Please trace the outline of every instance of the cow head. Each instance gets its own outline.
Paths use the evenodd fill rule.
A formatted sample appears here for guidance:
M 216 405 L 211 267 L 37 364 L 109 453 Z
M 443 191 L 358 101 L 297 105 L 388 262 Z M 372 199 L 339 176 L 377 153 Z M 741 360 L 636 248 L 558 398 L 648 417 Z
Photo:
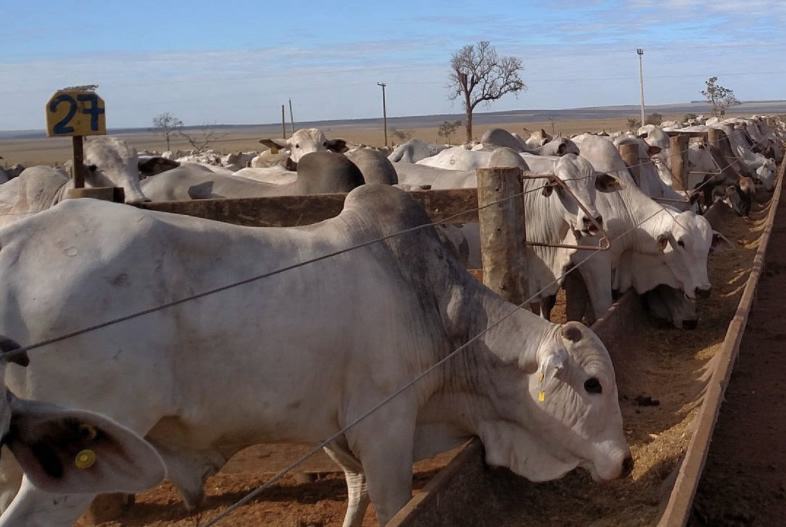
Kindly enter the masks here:
M 605 192 L 612 192 L 620 189 L 621 185 L 615 178 L 607 174 L 598 174 L 587 160 L 574 154 L 567 154 L 556 161 L 554 167 L 554 173 L 569 190 L 572 196 L 561 188 L 556 182 L 544 187 L 543 194 L 548 197 L 555 191 L 562 205 L 564 219 L 574 231 L 588 235 L 594 235 L 599 233 L 596 223 L 603 226 L 603 219 L 595 206 L 596 191 Z M 577 204 L 582 203 L 583 208 Z
M 610 480 L 627 475 L 634 467 L 623 431 L 614 370 L 606 348 L 595 334 L 582 324 L 570 322 L 549 329 L 540 343 L 528 353 L 521 353 L 516 360 L 516 371 L 509 377 L 498 379 L 495 388 L 499 419 L 482 425 L 479 432 L 486 451 L 486 460 L 490 465 L 504 466 L 533 481 L 543 481 L 560 477 L 577 466 L 587 469 L 596 480 Z
M 84 164 L 87 168 L 85 182 L 91 187 L 120 187 L 124 189 L 126 203 L 137 203 L 149 201 L 142 193 L 139 182 L 138 156 L 135 148 L 123 141 L 114 137 L 106 136 L 90 138 L 85 144 L 84 157 Z
M 657 246 L 674 278 L 674 282 L 667 284 L 683 291 L 687 297 L 693 299 L 697 296 L 708 296 L 711 290 L 711 286 L 708 274 L 708 256 L 713 243 L 713 231 L 708 219 L 689 211 L 678 213 L 670 212 L 670 218 L 663 226 L 668 226 L 668 230 L 662 231 L 657 238 Z
M 132 431 L 96 413 L 67 409 L 35 401 L 18 399 L 7 388 L 4 381 L 0 381 L 0 434 L 3 444 L 9 448 L 32 483 L 46 492 L 71 494 L 76 493 L 137 492 L 155 485 L 165 477 L 163 462 L 153 447 Z M 19 351 L 19 344 L 0 336 L 0 379 L 5 379 L 6 367 L 26 367 L 29 361 L 26 354 Z
M 322 131 L 315 128 L 297 130 L 289 139 L 263 139 L 259 142 L 271 148 L 289 148 L 291 160 L 296 163 L 306 154 L 314 152 L 329 150 L 339 153 L 343 153 L 347 150 L 346 143 L 343 139 L 328 140 Z

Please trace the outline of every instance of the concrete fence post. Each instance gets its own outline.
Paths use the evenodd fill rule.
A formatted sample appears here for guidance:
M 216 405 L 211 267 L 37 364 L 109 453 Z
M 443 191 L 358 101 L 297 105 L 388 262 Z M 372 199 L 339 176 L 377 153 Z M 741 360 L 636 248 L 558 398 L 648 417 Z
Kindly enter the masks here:
M 521 304 L 528 296 L 526 249 L 526 236 L 524 202 L 522 194 L 522 172 L 520 168 L 482 168 L 477 170 L 479 219 L 484 284 L 514 304 Z

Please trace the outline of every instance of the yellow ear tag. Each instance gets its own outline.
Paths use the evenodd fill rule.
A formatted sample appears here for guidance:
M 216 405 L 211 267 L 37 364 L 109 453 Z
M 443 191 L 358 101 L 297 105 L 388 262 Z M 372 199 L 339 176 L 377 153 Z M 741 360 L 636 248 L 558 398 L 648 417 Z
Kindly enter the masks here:
M 545 400 L 545 393 L 542 389 L 538 394 L 538 401 L 540 402 L 544 402 Z
M 92 450 L 86 449 L 81 451 L 77 454 L 75 458 L 74 463 L 77 469 L 84 470 L 91 468 L 95 464 L 96 460 L 96 453 Z

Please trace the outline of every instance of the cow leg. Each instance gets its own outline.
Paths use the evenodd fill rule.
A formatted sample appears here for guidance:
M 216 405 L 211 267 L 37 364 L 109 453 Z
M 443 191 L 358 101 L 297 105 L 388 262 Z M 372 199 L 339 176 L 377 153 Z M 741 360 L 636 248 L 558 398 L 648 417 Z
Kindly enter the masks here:
M 566 317 L 568 321 L 582 321 L 587 311 L 588 304 L 590 303 L 588 293 L 581 274 L 577 271 L 573 271 L 566 276 L 564 284 L 566 299 Z
M 42 491 L 33 486 L 27 477 L 23 477 L 22 483 L 19 491 L 9 507 L 0 517 L 0 527 L 68 527 L 73 525 L 76 521 L 88 508 L 96 494 L 53 494 Z
M 370 501 L 365 477 L 361 463 L 349 451 L 346 447 L 345 441 L 341 441 L 341 445 L 338 440 L 329 447 L 324 447 L 325 451 L 332 460 L 341 467 L 344 472 L 348 491 L 347 509 L 342 527 L 360 527 Z
M 367 481 L 369 495 L 375 507 L 379 524 L 386 525 L 390 520 L 411 498 L 412 474 L 416 412 L 416 403 L 411 389 L 382 407 L 346 434 L 350 448 L 360 458 Z M 368 408 L 368 397 L 357 408 Z M 380 394 L 373 399 L 381 400 L 384 395 Z M 386 431 L 382 436 L 379 431 Z
M 10 451 L 7 447 L 2 447 L 2 452 L 0 455 L 0 513 L 6 510 L 17 494 L 21 485 L 23 473 L 20 466 Z

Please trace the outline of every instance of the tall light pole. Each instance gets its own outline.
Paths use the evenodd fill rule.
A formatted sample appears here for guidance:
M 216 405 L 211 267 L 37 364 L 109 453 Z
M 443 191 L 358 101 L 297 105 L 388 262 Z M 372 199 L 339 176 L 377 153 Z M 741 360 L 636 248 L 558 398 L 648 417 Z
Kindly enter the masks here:
M 640 94 L 641 116 L 641 126 L 645 125 L 645 113 L 644 90 L 643 67 L 643 58 L 644 50 L 641 48 L 637 48 L 636 52 L 637 52 L 639 58 L 640 72 Z
M 386 83 L 382 82 L 379 82 L 376 84 L 382 88 L 383 115 L 384 137 L 385 147 L 389 146 L 388 145 L 387 127 L 386 106 Z

